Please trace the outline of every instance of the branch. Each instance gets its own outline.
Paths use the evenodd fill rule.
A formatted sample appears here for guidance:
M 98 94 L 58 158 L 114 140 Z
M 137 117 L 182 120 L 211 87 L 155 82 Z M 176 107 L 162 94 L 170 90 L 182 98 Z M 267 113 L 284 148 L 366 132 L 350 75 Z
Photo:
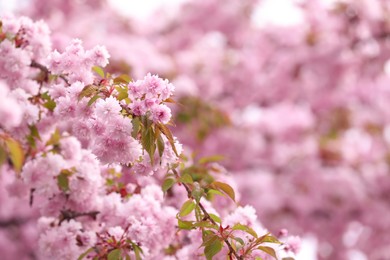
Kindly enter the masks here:
M 51 75 L 51 73 L 48 68 L 41 64 L 33 60 L 32 61 L 30 65 L 31 67 L 40 69 L 46 76 L 47 78 L 50 73 Z M 64 75 L 56 75 L 60 78 L 65 82 L 67 86 L 69 86 L 71 85 L 68 80 Z
M 229 250 L 229 255 L 233 254 L 237 260 L 243 260 L 243 257 L 241 256 L 235 251 L 230 243 L 227 238 L 224 238 L 224 241 L 227 246 L 228 246 Z M 216 222 L 212 219 L 207 211 L 201 203 L 202 202 L 198 202 L 198 204 L 201 210 L 205 216 L 205 219 L 207 219 L 213 224 L 218 226 L 218 223 Z M 188 198 L 192 199 L 192 194 L 191 190 L 188 185 L 182 182 L 181 183 L 185 188 L 186 189 Z M 173 171 L 177 178 L 179 176 L 176 170 L 174 168 Z
M 69 221 L 72 219 L 74 219 L 83 216 L 88 216 L 92 218 L 94 220 L 96 220 L 96 216 L 101 212 L 97 211 L 83 212 L 78 212 L 70 210 L 61 210 L 60 220 L 59 224 L 61 224 L 64 220 Z
M 28 219 L 16 218 L 12 218 L 8 220 L 0 220 L 0 228 L 6 228 L 12 226 L 20 226 L 28 221 L 26 220 Z

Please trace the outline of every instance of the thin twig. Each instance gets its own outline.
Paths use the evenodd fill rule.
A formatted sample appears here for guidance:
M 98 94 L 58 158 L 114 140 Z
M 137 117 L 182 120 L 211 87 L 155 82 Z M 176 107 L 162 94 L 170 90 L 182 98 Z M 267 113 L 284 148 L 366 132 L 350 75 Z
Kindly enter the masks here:
M 47 75 L 51 74 L 50 70 L 48 68 L 41 64 L 33 60 L 32 61 L 30 65 L 31 67 L 40 69 L 41 71 Z M 67 86 L 69 86 L 71 85 L 68 80 L 64 75 L 56 75 L 60 78 L 65 82 Z
M 78 212 L 70 210 L 61 210 L 60 220 L 59 224 L 66 220 L 68 221 L 82 216 L 88 216 L 95 220 L 96 220 L 96 216 L 101 212 L 97 211 L 83 212 Z
M 229 254 L 233 254 L 236 258 L 238 260 L 242 260 L 243 258 L 242 256 L 238 255 L 239 254 L 235 251 L 230 243 L 227 238 L 224 238 L 224 241 L 227 246 L 228 246 L 229 250 Z M 209 220 L 212 224 L 217 225 L 218 225 L 210 216 L 206 209 L 204 207 L 199 201 L 198 204 L 201 210 L 205 216 L 205 218 Z M 191 190 L 187 184 L 181 182 L 181 183 L 185 188 L 187 192 L 188 198 L 192 199 L 192 194 Z M 173 169 L 173 171 L 177 178 L 178 176 L 179 178 L 177 171 Z

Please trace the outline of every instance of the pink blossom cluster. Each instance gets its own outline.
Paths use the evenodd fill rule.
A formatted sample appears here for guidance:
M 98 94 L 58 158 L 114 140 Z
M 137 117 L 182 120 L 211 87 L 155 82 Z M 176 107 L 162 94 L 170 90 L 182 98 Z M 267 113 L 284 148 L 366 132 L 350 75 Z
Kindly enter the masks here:
M 19 82 L 34 81 L 38 88 L 31 92 L 21 86 L 10 87 L 13 71 L 0 68 L 0 73 L 5 80 L 0 85 L 1 96 L 0 109 L 0 153 L 10 154 L 0 166 L 0 249 L 3 259 L 76 259 L 86 252 L 86 258 L 104 258 L 117 247 L 134 258 L 136 254 L 136 246 L 142 249 L 142 257 L 146 259 L 189 259 L 204 258 L 204 254 L 199 248 L 202 243 L 202 232 L 198 229 L 184 231 L 177 228 L 177 214 L 182 202 L 189 198 L 184 188 L 177 185 L 168 193 L 163 193 L 161 186 L 170 167 L 179 163 L 183 149 L 177 138 L 168 134 L 166 128 L 161 128 L 163 149 L 149 155 L 138 133 L 133 133 L 135 126 L 134 119 L 143 117 L 151 121 L 154 127 L 164 127 L 171 120 L 171 110 L 163 103 L 170 101 L 174 88 L 168 81 L 149 74 L 142 80 L 130 83 L 128 87 L 128 103 L 118 99 L 113 80 L 100 78 L 91 71 L 93 66 L 106 66 L 109 56 L 103 47 L 96 47 L 86 51 L 79 40 L 74 40 L 61 52 L 48 50 L 46 57 L 33 56 L 43 52 L 48 45 L 40 46 L 29 40 L 19 45 L 15 36 L 20 30 L 14 30 L 9 39 L 0 39 L 0 45 L 6 44 L 11 52 L 38 48 L 34 54 L 28 52 L 20 53 L 18 61 L 25 60 L 26 69 L 32 69 L 33 78 L 28 74 L 19 75 Z M 224 197 L 214 201 L 201 200 L 209 210 L 232 224 L 245 220 L 245 224 L 254 228 L 261 234 L 266 232 L 259 222 L 253 207 L 238 207 L 234 204 L 221 201 L 231 199 Z M 221 166 L 213 165 L 215 179 L 234 183 Z M 21 24 L 26 18 L 5 18 L 1 18 L 2 24 Z M 40 36 L 44 39 L 49 39 L 49 31 L 33 31 L 27 40 Z M 138 113 L 132 107 L 136 102 L 143 103 L 145 111 Z M 84 95 L 89 88 L 96 89 L 95 96 Z M 217 259 L 225 256 L 229 251 L 220 251 Z M 281 247 L 275 247 L 276 252 L 287 251 Z M 31 22 L 31 26 L 45 26 Z M 154 165 L 151 158 L 156 158 Z
M 126 30 L 122 18 L 106 20 L 102 30 L 85 30 L 102 21 L 101 17 L 118 17 L 111 8 L 86 4 L 77 8 L 71 0 L 62 20 L 70 24 L 63 37 L 77 36 L 89 43 L 99 40 L 107 45 L 111 53 L 120 53 L 110 61 L 114 69 L 129 71 L 137 77 L 146 71 L 170 76 L 177 88 L 177 93 L 193 94 L 226 112 L 231 119 L 231 125 L 214 130 L 201 142 L 195 137 L 193 125 L 179 127 L 176 132 L 183 143 L 204 154 L 222 153 L 228 158 L 223 162 L 230 171 L 234 171 L 244 201 L 253 204 L 264 224 L 276 232 L 282 225 L 299 234 L 314 234 L 318 240 L 318 258 L 323 259 L 347 259 L 351 253 L 357 251 L 370 259 L 385 259 L 389 254 L 389 229 L 385 215 L 389 211 L 388 203 L 389 105 L 389 72 L 388 17 L 389 3 L 385 1 L 348 0 L 336 1 L 285 1 L 283 8 L 292 8 L 288 13 L 298 19 L 289 25 L 280 25 L 272 22 L 258 23 L 257 18 L 265 16 L 268 1 L 232 1 L 204 0 L 187 2 L 176 15 L 171 16 L 162 12 L 141 26 L 128 18 Z M 36 18 L 46 17 L 52 27 L 60 30 L 63 23 L 53 18 L 54 4 L 46 9 L 30 7 Z M 62 37 L 57 37 L 57 46 L 65 45 Z M 97 15 L 86 17 L 82 15 L 86 10 Z M 76 30 L 81 22 L 89 26 Z
M 166 105 L 162 103 L 171 96 L 174 90 L 174 86 L 166 80 L 161 79 L 156 75 L 151 75 L 150 73 L 145 76 L 143 80 L 132 82 L 128 85 L 129 93 L 129 97 L 133 102 L 129 106 L 134 115 L 139 116 L 147 115 L 153 122 L 158 123 L 167 124 L 171 118 L 171 113 L 170 109 Z
M 49 27 L 42 21 L 38 22 L 34 22 L 28 17 L 17 18 L 10 15 L 2 24 L 0 32 L 0 78 L 4 80 L 14 89 L 18 88 L 30 93 L 36 93 L 38 89 L 38 84 L 32 79 L 36 70 L 30 66 L 33 59 L 37 62 L 42 62 L 45 60 L 51 49 L 51 41 L 49 35 Z
M 48 67 L 52 73 L 59 75 L 67 75 L 70 84 L 79 81 L 88 84 L 93 82 L 93 72 L 89 69 L 93 66 L 100 66 L 105 67 L 108 63 L 109 55 L 105 47 L 101 46 L 95 46 L 93 49 L 85 51 L 82 45 L 81 40 L 73 40 L 63 53 L 59 53 L 58 51 L 55 51 L 50 54 L 48 63 L 49 65 Z

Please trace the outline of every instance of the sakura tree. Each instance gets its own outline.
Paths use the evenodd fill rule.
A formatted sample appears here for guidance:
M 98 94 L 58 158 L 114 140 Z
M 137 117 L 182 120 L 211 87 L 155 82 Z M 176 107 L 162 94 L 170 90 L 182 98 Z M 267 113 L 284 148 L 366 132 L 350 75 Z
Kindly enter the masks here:
M 323 259 L 355 259 L 356 254 L 368 259 L 386 259 L 390 253 L 388 248 L 390 227 L 387 220 L 389 193 L 388 163 L 389 159 L 388 85 L 389 81 L 389 2 L 384 0 L 285 1 L 274 14 L 278 16 L 286 8 L 297 17 L 293 24 L 258 23 L 266 14 L 269 1 L 245 0 L 209 0 L 187 1 L 175 14 L 162 10 L 143 22 L 122 15 L 106 1 L 49 1 L 33 0 L 23 13 L 38 20 L 43 18 L 53 32 L 49 41 L 58 52 L 47 52 L 51 59 L 38 59 L 32 69 L 32 59 L 23 62 L 34 73 L 29 77 L 27 89 L 42 82 L 47 93 L 40 102 L 50 107 L 56 104 L 52 114 L 57 114 L 59 131 L 76 138 L 82 147 L 98 157 L 99 163 L 113 163 L 116 159 L 124 168 L 127 156 L 105 152 L 103 137 L 107 127 L 100 133 L 89 134 L 93 127 L 86 118 L 77 121 L 78 111 L 58 116 L 60 106 L 66 109 L 82 94 L 77 106 L 96 98 L 90 106 L 94 120 L 98 117 L 95 110 L 104 101 L 115 103 L 119 100 L 121 114 L 140 119 L 139 136 L 131 135 L 141 145 L 143 161 L 132 165 L 130 172 L 148 175 L 153 172 L 152 178 L 133 176 L 124 183 L 153 183 L 169 187 L 176 178 L 173 170 L 168 177 L 158 170 L 160 161 L 165 161 L 160 157 L 157 139 L 155 149 L 142 142 L 142 129 L 147 129 L 150 123 L 141 121 L 144 112 L 154 125 L 151 107 L 142 95 L 137 94 L 138 83 L 128 78 L 150 80 L 156 73 L 176 86 L 174 99 L 179 105 L 170 106 L 172 112 L 165 107 L 167 101 L 158 104 L 165 119 L 171 113 L 176 126 L 170 129 L 178 138 L 170 142 L 165 134 L 161 134 L 165 147 L 180 150 L 178 140 L 184 144 L 185 168 L 177 172 L 207 171 L 216 181 L 229 184 L 242 202 L 252 204 L 264 225 L 276 234 L 284 227 L 294 234 L 314 236 L 318 242 L 318 258 Z M 69 48 L 80 48 L 80 41 L 71 43 L 73 38 L 80 38 L 90 53 L 98 43 L 105 45 L 111 55 L 109 64 L 98 74 L 92 74 L 91 67 L 101 64 L 73 65 L 68 68 L 60 63 L 71 52 Z M 167 203 L 178 211 L 184 203 L 191 208 L 192 203 L 187 201 L 184 187 L 173 186 L 166 194 Z M 228 199 L 224 201 L 217 196 L 213 202 L 217 210 L 230 215 L 234 207 Z M 60 94 L 67 82 L 73 85 L 79 76 L 82 83 L 73 93 Z M 114 90 L 108 95 L 100 93 L 103 84 L 108 91 L 116 77 L 116 84 L 125 81 L 125 86 Z M 34 221 L 25 221 L 26 229 L 19 234 L 28 244 L 32 244 L 26 230 L 33 230 Z M 219 174 L 226 171 L 213 165 L 216 154 L 224 156 L 220 162 L 231 175 Z M 34 117 L 34 105 L 25 101 L 30 117 Z M 36 130 L 28 128 L 26 135 L 36 141 Z M 15 214 L 32 214 L 27 208 L 15 210 Z M 184 193 L 180 202 L 170 190 Z M 14 93 L 6 102 L 21 102 Z M 9 86 L 17 86 L 7 81 L 6 92 L 16 92 Z M 130 178 L 125 167 L 120 178 Z M 295 249 L 295 239 L 290 237 L 290 248 Z M 18 118 L 23 116 L 15 109 L 11 112 Z M 7 188 L 13 191 L 23 191 L 25 188 Z M 126 106 L 122 104 L 127 97 L 131 100 Z M 13 179 L 6 179 L 7 183 L 14 185 Z M 15 70 L 19 73 L 29 74 L 24 70 Z M 107 122 L 102 122 L 99 127 L 108 126 Z M 154 150 L 156 158 L 148 156 Z M 13 62 L 4 67 L 9 70 Z M 137 144 L 129 141 L 128 147 Z M 38 128 L 41 139 L 44 134 Z M 173 150 L 169 158 L 175 158 Z
M 171 109 L 167 104 L 177 102 L 173 99 L 174 85 L 167 80 L 149 73 L 139 80 L 133 80 L 127 74 L 111 74 L 104 69 L 109 63 L 110 55 L 104 46 L 98 46 L 85 50 L 81 40 L 75 39 L 62 51 L 53 50 L 49 27 L 43 21 L 35 22 L 26 17 L 5 16 L 0 19 L 0 76 L 1 80 L 0 169 L 1 186 L 0 245 L 3 259 L 219 259 L 223 258 L 238 259 L 288 259 L 297 249 L 297 243 L 290 243 L 285 230 L 275 237 L 262 226 L 253 207 L 238 204 L 240 194 L 235 192 L 236 184 L 224 168 L 218 164 L 219 156 L 200 158 L 192 155 L 190 150 L 185 151 L 169 127 L 173 124 Z

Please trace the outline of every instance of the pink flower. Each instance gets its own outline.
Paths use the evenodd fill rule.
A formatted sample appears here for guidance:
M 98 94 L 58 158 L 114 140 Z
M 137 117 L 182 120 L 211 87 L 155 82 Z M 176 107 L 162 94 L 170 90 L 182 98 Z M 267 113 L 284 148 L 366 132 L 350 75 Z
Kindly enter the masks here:
M 146 113 L 147 109 L 145 106 L 145 103 L 140 100 L 134 100 L 129 106 L 129 107 L 134 115 L 139 116 L 144 115 Z
M 96 103 L 96 107 L 95 112 L 97 117 L 102 119 L 104 120 L 108 120 L 112 117 L 116 117 L 119 113 L 120 115 L 121 107 L 118 101 L 118 100 L 113 97 L 108 97 L 110 98 L 103 99 L 99 99 Z
M 128 95 L 130 99 L 137 99 L 142 97 L 144 93 L 144 90 L 142 86 L 141 85 L 142 82 L 138 80 L 139 81 L 134 82 L 130 82 L 128 85 Z
M 171 111 L 167 106 L 162 104 L 163 105 L 157 105 L 152 107 L 151 112 L 151 120 L 156 123 L 159 122 L 166 124 L 170 121 L 171 117 Z

